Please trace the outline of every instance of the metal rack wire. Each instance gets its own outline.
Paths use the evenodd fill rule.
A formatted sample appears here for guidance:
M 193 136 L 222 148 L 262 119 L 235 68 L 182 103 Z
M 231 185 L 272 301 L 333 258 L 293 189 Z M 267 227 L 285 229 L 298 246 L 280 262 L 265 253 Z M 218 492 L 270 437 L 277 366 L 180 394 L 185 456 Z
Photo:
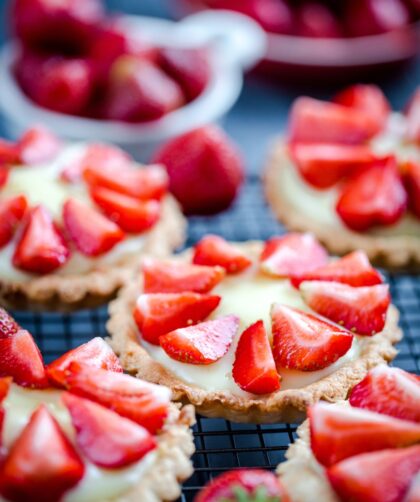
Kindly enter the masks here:
M 195 473 L 185 484 L 182 498 L 182 502 L 191 502 L 199 489 L 212 477 L 228 469 L 243 467 L 258 467 L 273 470 L 284 458 L 285 451 L 294 438 L 296 427 L 288 424 L 264 425 L 235 424 L 219 419 L 209 419 L 198 417 L 195 433 L 196 451 L 194 458 Z M 263 201 L 260 184 L 256 176 L 249 179 L 237 203 L 231 210 L 214 217 L 198 217 L 190 218 L 189 238 L 187 245 L 191 245 L 203 235 L 210 232 L 221 234 L 229 239 L 241 241 L 251 239 L 265 239 L 270 236 L 284 232 L 283 227 L 276 222 Z M 72 315 L 54 314 L 45 315 L 28 313 L 16 313 L 17 320 L 33 333 L 47 361 L 54 359 L 67 350 L 87 341 L 94 336 L 105 336 L 106 308 L 78 312 Z M 398 345 L 399 353 L 394 364 L 410 371 L 420 373 L 420 278 L 408 275 L 388 275 L 394 302 L 401 311 L 401 325 L 405 335 L 403 341 Z

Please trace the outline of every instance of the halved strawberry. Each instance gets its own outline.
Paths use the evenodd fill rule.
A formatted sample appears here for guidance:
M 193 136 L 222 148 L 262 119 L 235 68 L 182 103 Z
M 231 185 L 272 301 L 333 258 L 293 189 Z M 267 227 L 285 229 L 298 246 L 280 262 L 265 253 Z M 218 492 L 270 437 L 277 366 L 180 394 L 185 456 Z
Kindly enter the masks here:
M 284 236 L 271 238 L 266 242 L 260 258 L 262 271 L 275 276 L 286 277 L 293 275 L 304 273 L 326 264 L 328 260 L 328 254 L 321 244 L 316 240 L 312 234 L 290 233 Z
M 326 472 L 330 483 L 341 500 L 346 501 L 369 502 L 401 502 L 420 468 L 420 445 L 399 449 L 391 449 L 359 455 L 345 460 L 329 468 Z
M 168 413 L 171 392 L 168 388 L 146 382 L 122 373 L 117 373 L 83 364 L 72 362 L 66 375 L 66 385 L 70 392 L 97 402 L 121 415 L 126 417 L 141 425 L 153 433 L 162 428 Z
M 12 261 L 14 266 L 18 268 L 32 273 L 45 274 L 52 272 L 66 263 L 70 256 L 70 251 L 60 233 L 54 223 L 47 209 L 40 205 L 32 209 L 25 220 L 24 225 L 24 229 L 17 243 Z
M 8 394 L 12 381 L 12 377 L 1 377 L 0 380 L 0 403 L 3 401 Z M 0 424 L 0 431 L 1 429 L 1 422 Z
M 213 479 L 195 498 L 195 502 L 243 501 L 246 502 L 256 501 L 267 502 L 290 502 L 285 489 L 277 476 L 270 472 L 257 469 L 238 469 L 226 472 Z
M 158 346 L 160 336 L 170 332 L 178 328 L 182 328 L 202 321 L 209 316 L 211 312 L 216 309 L 222 299 L 218 296 L 205 295 L 192 292 L 186 292 L 182 293 L 153 293 L 140 295 L 138 299 L 133 313 L 134 319 L 143 339 Z
M 0 307 L 0 339 L 10 337 L 16 334 L 21 328 L 17 322 L 10 316 L 6 310 Z
M 69 199 L 64 203 L 63 210 L 63 220 L 65 228 L 79 251 L 88 256 L 97 256 L 107 252 L 124 239 L 126 234 L 113 222 L 101 214 L 95 209 L 76 199 Z
M 370 336 L 383 330 L 390 301 L 389 286 L 384 284 L 362 287 L 355 287 L 344 284 L 321 281 L 308 281 L 300 284 L 300 290 L 305 301 L 315 312 L 360 335 Z
M 9 176 L 9 169 L 5 166 L 0 164 L 0 189 L 4 187 L 6 184 L 8 180 Z
M 420 162 L 410 161 L 412 162 L 407 162 L 404 166 L 404 182 L 408 195 L 408 202 L 409 208 L 416 217 L 420 219 Z
M 50 413 L 45 405 L 40 405 L 32 415 L 29 422 L 12 447 L 2 466 L 0 477 L 0 493 L 8 500 L 12 502 L 34 501 L 55 502 L 61 500 L 66 491 L 72 488 L 82 479 L 84 472 L 84 464 L 71 443 L 64 434 L 56 420 Z
M 420 144 L 420 88 L 418 88 L 414 95 L 411 99 L 406 113 L 407 123 L 407 127 L 406 136 L 409 141 Z
M 104 369 L 115 372 L 124 372 L 118 358 L 105 340 L 99 337 L 95 337 L 90 341 L 75 348 L 69 351 L 51 363 L 46 368 L 47 375 L 52 385 L 65 386 L 66 377 L 65 373 L 73 361 L 86 364 L 90 366 Z
M 143 458 L 147 453 L 156 448 L 157 442 L 147 429 L 94 402 L 68 393 L 64 393 L 62 399 L 70 413 L 71 419 L 76 432 L 76 442 L 78 447 L 91 462 L 103 468 L 120 468 L 125 467 Z
M 95 143 L 88 146 L 80 161 L 82 173 L 92 170 L 96 173 L 114 173 L 114 179 L 116 178 L 115 173 L 127 170 L 131 168 L 133 160 L 127 153 L 118 147 L 105 144 Z M 85 181 L 89 182 L 89 177 L 87 176 Z M 111 185 L 109 188 L 113 188 Z
M 26 131 L 17 144 L 18 153 L 21 163 L 26 165 L 37 164 L 49 161 L 57 155 L 61 148 L 61 143 L 55 135 L 45 128 L 40 126 L 36 126 Z
M 11 142 L 4 139 L 0 139 L 0 165 L 4 165 L 13 164 L 19 162 L 19 158 L 18 151 L 16 143 Z
M 311 449 L 318 461 L 325 466 L 330 466 L 346 458 L 363 453 L 390 448 L 397 448 L 411 445 L 420 442 L 420 424 L 394 418 L 369 411 L 350 407 L 336 406 L 324 403 L 317 403 L 309 408 L 308 414 L 309 418 L 311 439 Z
M 407 195 L 394 157 L 388 157 L 374 164 L 358 174 L 354 178 L 349 180 L 343 188 L 336 204 L 336 210 L 342 221 L 352 230 L 362 232 L 379 225 L 392 225 L 399 221 L 407 208 Z
M 207 235 L 198 242 L 194 249 L 193 263 L 201 265 L 216 266 L 220 266 L 224 268 L 228 274 L 233 274 L 238 273 L 251 265 L 252 261 L 239 249 L 225 240 L 224 238 L 216 235 Z
M 366 254 L 362 251 L 354 251 L 339 259 L 301 275 L 297 275 L 291 278 L 293 285 L 297 287 L 304 281 L 311 281 L 315 280 L 322 281 L 338 282 L 350 285 L 355 287 L 376 285 L 383 282 L 382 278 L 378 271 L 372 267 Z
M 271 310 L 273 341 L 273 354 L 278 368 L 296 369 L 302 371 L 315 371 L 329 366 L 346 353 L 351 347 L 353 340 L 353 335 L 348 331 L 343 329 L 316 316 L 288 306 L 274 303 Z
M 299 97 L 294 103 L 291 110 L 289 120 L 289 139 L 291 142 L 322 143 L 359 144 L 363 143 L 374 135 L 376 131 L 376 126 L 374 121 L 369 120 L 369 116 L 364 112 L 333 103 L 325 102 L 307 97 Z
M 398 368 L 391 368 L 385 365 L 380 365 L 370 371 L 364 379 L 353 388 L 349 398 L 350 404 L 355 407 L 364 408 L 398 418 L 420 422 L 420 376 L 416 376 Z
M 16 228 L 23 218 L 26 212 L 28 205 L 26 197 L 23 195 L 0 200 L 0 248 L 8 244 L 14 235 Z
M 138 233 L 143 232 L 149 229 L 159 220 L 161 209 L 160 201 L 152 200 L 140 200 L 135 198 L 106 188 L 97 187 L 91 189 L 90 193 L 93 200 L 101 209 L 108 218 L 116 223 L 123 230 L 127 232 Z
M 146 293 L 175 293 L 189 291 L 200 293 L 207 293 L 225 278 L 225 271 L 222 267 L 216 266 L 205 266 L 189 264 L 174 260 L 162 260 L 151 258 L 145 258 L 142 263 L 143 281 L 143 291 Z
M 334 102 L 347 107 L 365 112 L 368 114 L 370 120 L 374 121 L 378 127 L 376 132 L 380 132 L 385 127 L 387 118 L 391 110 L 389 102 L 379 87 L 375 85 L 359 84 L 349 87 L 338 93 L 333 99 Z
M 277 372 L 271 348 L 264 325 L 263 321 L 259 320 L 247 328 L 242 334 L 237 345 L 233 367 L 232 374 L 235 381 L 241 389 L 254 394 L 265 394 L 274 392 L 280 388 L 280 378 Z
M 372 163 L 376 158 L 369 147 L 364 145 L 353 145 L 322 143 L 292 143 L 289 148 L 291 157 L 296 165 L 301 176 L 310 184 L 316 188 L 321 189 L 329 188 L 359 169 L 367 166 Z
M 239 327 L 239 318 L 233 315 L 229 315 L 224 317 L 200 323 L 196 326 L 192 326 L 178 329 L 160 337 L 159 340 L 161 346 L 170 357 L 181 362 L 192 364 L 210 364 L 215 362 L 226 354 Z

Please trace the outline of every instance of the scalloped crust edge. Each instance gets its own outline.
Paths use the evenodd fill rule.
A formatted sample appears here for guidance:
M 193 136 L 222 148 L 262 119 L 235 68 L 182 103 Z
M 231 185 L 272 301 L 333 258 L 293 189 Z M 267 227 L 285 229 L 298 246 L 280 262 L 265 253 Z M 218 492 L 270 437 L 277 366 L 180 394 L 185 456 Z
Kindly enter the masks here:
M 359 358 L 344 365 L 331 375 L 300 389 L 289 389 L 258 398 L 247 398 L 235 395 L 228 391 L 209 391 L 185 383 L 152 358 L 138 342 L 137 329 L 132 318 L 132 313 L 136 299 L 140 292 L 140 282 L 137 278 L 121 290 L 118 296 L 109 306 L 110 318 L 106 326 L 111 338 L 109 342 L 114 350 L 119 356 L 124 369 L 142 379 L 168 386 L 172 391 L 174 400 L 195 405 L 197 412 L 207 417 L 224 418 L 233 422 L 258 423 L 293 422 L 302 421 L 305 417 L 305 412 L 308 406 L 320 400 L 331 402 L 345 399 L 353 386 L 363 379 L 369 369 L 382 363 L 391 361 L 398 351 L 392 346 L 402 339 L 402 333 L 398 326 L 399 313 L 397 308 L 391 304 L 384 330 L 372 337 L 363 337 Z M 253 250 L 259 243 L 250 241 L 241 245 Z
M 361 249 L 365 251 L 371 261 L 378 265 L 393 269 L 413 269 L 418 270 L 420 266 L 420 236 L 404 236 L 382 237 L 357 233 L 343 227 L 341 230 L 316 223 L 297 211 L 287 200 L 278 189 L 277 175 L 278 171 L 284 163 L 285 149 L 283 139 L 278 139 L 273 146 L 263 175 L 263 184 L 266 198 L 274 214 L 287 228 L 298 231 L 310 231 L 328 248 L 330 252 L 342 255 L 357 249 Z
M 89 272 L 85 274 L 77 275 L 61 276 L 57 274 L 51 274 L 23 282 L 2 281 L 0 277 L 0 304 L 8 309 L 42 311 L 56 311 L 67 312 L 85 308 L 94 308 L 115 297 L 116 291 L 128 281 L 144 255 L 167 256 L 177 247 L 184 243 L 186 232 L 186 221 L 181 212 L 178 204 L 172 196 L 168 196 L 163 205 L 162 215 L 158 223 L 147 233 L 144 245 L 140 253 L 111 266 Z

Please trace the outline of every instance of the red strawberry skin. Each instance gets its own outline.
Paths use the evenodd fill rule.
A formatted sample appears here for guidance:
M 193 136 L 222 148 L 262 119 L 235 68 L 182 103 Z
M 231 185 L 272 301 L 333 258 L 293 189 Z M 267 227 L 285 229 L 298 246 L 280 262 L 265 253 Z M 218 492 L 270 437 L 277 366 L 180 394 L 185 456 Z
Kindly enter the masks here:
M 395 159 L 391 156 L 366 169 L 347 182 L 342 191 L 336 205 L 336 210 L 341 219 L 350 229 L 360 232 L 366 231 L 375 226 L 389 226 L 399 222 L 407 207 L 407 195 L 401 177 L 398 172 Z
M 76 441 L 79 448 L 90 461 L 102 468 L 120 468 L 125 467 L 143 458 L 147 453 L 156 448 L 157 444 L 153 436 L 143 427 L 92 401 L 64 392 L 62 399 L 70 413 L 73 425 L 76 431 Z
M 297 8 L 297 34 L 302 37 L 323 38 L 335 38 L 343 36 L 340 24 L 328 7 L 319 2 L 310 1 Z
M 420 467 L 420 445 L 406 448 L 384 450 L 376 452 L 363 454 L 347 459 L 331 467 L 326 471 L 330 483 L 341 500 L 346 501 L 369 502 L 402 502 L 409 487 Z
M 28 205 L 26 197 L 21 195 L 15 197 L 4 199 L 0 201 L 0 249 L 9 243 L 15 232 L 17 226 L 22 220 L 27 210 Z
M 222 130 L 213 125 L 199 128 L 169 141 L 154 155 L 154 162 L 162 164 L 166 167 L 170 180 L 170 190 L 178 200 L 186 214 L 213 214 L 224 210 L 229 207 L 237 195 L 244 179 L 244 171 L 242 158 L 236 148 Z
M 228 274 L 234 274 L 242 271 L 250 266 L 252 262 L 242 251 L 219 236 L 210 234 L 201 239 L 197 244 L 194 249 L 193 263 L 200 265 L 217 266 L 223 267 Z
M 383 330 L 390 301 L 389 287 L 385 284 L 357 288 L 344 284 L 319 281 L 309 281 L 300 284 L 300 290 L 306 303 L 317 313 L 346 328 L 360 335 L 370 336 Z
M 278 304 L 273 304 L 271 312 L 273 340 L 273 352 L 277 367 L 282 368 L 294 369 L 302 371 L 314 371 L 322 369 L 332 364 L 349 350 L 353 341 L 353 335 L 348 331 L 327 322 L 320 318 L 297 309 Z
M 325 403 L 317 403 L 309 409 L 309 417 L 312 451 L 319 462 L 323 465 L 328 467 L 347 458 L 363 453 L 390 448 L 398 448 L 413 445 L 420 441 L 420 424 L 394 418 L 364 410 L 348 407 L 337 408 Z
M 216 309 L 220 302 L 221 297 L 213 295 L 206 295 L 190 292 L 182 293 L 159 293 L 143 294 L 138 298 L 133 315 L 136 323 L 143 339 L 156 345 L 159 345 L 159 337 L 168 333 L 176 329 L 192 325 L 202 321 L 206 318 Z
M 28 424 L 13 445 L 2 466 L 2 470 L 0 474 L 0 493 L 8 500 L 12 502 L 38 501 L 49 502 L 59 502 L 66 491 L 72 488 L 82 479 L 84 472 L 84 466 L 76 451 L 45 406 L 41 405 L 33 414 Z
M 406 372 L 398 368 L 391 368 L 384 365 L 380 365 L 370 371 L 364 379 L 353 388 L 349 398 L 350 404 L 355 407 L 364 408 L 401 419 L 410 420 L 420 423 L 420 377 Z
M 408 195 L 409 203 L 409 208 L 416 217 L 420 219 L 420 162 L 408 162 L 405 167 L 404 180 L 405 187 L 407 191 Z
M 192 326 L 178 329 L 160 337 L 159 340 L 161 346 L 170 357 L 179 361 L 190 364 L 200 364 L 202 365 L 214 363 L 226 354 L 238 329 L 240 319 L 233 315 L 224 317 L 204 322 L 196 326 Z
M 17 163 L 19 159 L 16 143 L 11 142 L 4 139 L 0 139 L 0 165 L 5 165 Z
M 266 394 L 274 392 L 280 389 L 280 378 L 277 372 L 271 348 L 263 322 L 264 321 L 257 321 L 243 332 L 239 340 L 236 350 L 232 373 L 235 381 L 241 389 L 254 394 Z
M 51 384 L 61 387 L 65 386 L 66 378 L 66 372 L 73 361 L 79 362 L 97 368 L 101 368 L 110 371 L 122 373 L 123 369 L 118 358 L 108 344 L 101 337 L 96 337 L 86 343 L 81 345 L 76 348 L 69 351 L 48 365 L 46 368 L 47 375 Z

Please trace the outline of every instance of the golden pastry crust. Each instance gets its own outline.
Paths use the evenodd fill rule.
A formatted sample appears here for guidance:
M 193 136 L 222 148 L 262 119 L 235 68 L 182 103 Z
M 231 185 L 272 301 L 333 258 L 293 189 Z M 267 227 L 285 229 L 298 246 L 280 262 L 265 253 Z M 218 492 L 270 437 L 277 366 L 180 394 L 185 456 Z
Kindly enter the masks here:
M 174 399 L 184 403 L 194 404 L 198 413 L 210 417 L 220 417 L 237 422 L 265 423 L 301 421 L 305 416 L 305 411 L 309 405 L 320 400 L 332 402 L 346 398 L 350 389 L 364 377 L 369 369 L 382 363 L 390 361 L 396 356 L 396 349 L 392 346 L 403 337 L 398 325 L 399 314 L 397 308 L 391 305 L 384 330 L 373 337 L 362 337 L 360 344 L 360 357 L 345 364 L 332 374 L 303 388 L 282 390 L 267 396 L 247 397 L 236 395 L 229 391 L 210 391 L 185 383 L 152 358 L 138 342 L 138 332 L 132 316 L 136 300 L 141 291 L 140 277 L 138 277 L 121 290 L 117 298 L 109 306 L 110 319 L 106 325 L 111 337 L 110 344 L 118 355 L 125 370 L 145 380 L 168 386 L 172 390 Z M 261 243 L 249 242 L 240 245 L 251 254 L 261 249 Z M 190 253 L 181 254 L 181 259 L 188 259 Z
M 275 144 L 268 160 L 263 177 L 263 183 L 266 197 L 276 217 L 289 229 L 299 231 L 310 231 L 333 253 L 341 255 L 357 249 L 364 250 L 372 262 L 385 267 L 394 268 L 413 268 L 418 269 L 420 265 L 420 236 L 410 235 L 382 236 L 359 233 L 349 230 L 343 224 L 342 228 L 332 227 L 327 224 L 321 224 L 296 211 L 295 207 L 290 203 L 284 193 L 279 192 L 278 172 L 286 165 L 285 160 L 286 152 L 283 140 L 278 140 Z
M 67 275 L 51 274 L 26 281 L 13 282 L 0 279 L 0 304 L 5 307 L 11 309 L 41 311 L 72 311 L 83 308 L 91 308 L 101 305 L 114 297 L 117 290 L 128 281 L 133 270 L 139 263 L 143 255 L 166 256 L 185 241 L 186 222 L 174 198 L 168 195 L 163 205 L 162 215 L 159 221 L 150 231 L 145 234 L 145 241 L 141 250 L 137 255 L 123 258 L 117 263 L 107 266 L 103 266 L 85 274 L 75 275 Z

